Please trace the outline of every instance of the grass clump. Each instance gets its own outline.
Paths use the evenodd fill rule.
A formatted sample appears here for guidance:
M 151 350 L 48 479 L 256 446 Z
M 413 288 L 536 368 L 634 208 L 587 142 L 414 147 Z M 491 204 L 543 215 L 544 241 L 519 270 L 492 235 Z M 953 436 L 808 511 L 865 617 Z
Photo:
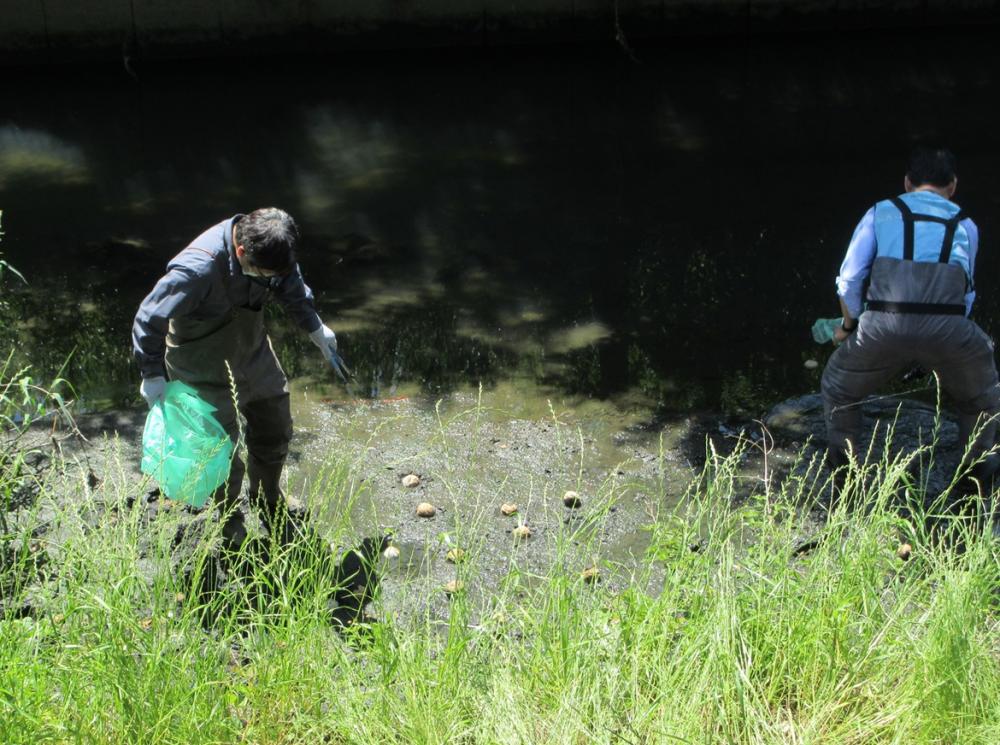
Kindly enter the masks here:
M 505 580 L 480 596 L 458 591 L 439 611 L 423 578 L 391 578 L 413 602 L 405 613 L 376 596 L 374 622 L 340 626 L 330 621 L 329 606 L 336 589 L 320 581 L 322 557 L 293 546 L 206 599 L 195 592 L 217 542 L 217 524 L 171 509 L 152 518 L 125 466 L 99 484 L 41 477 L 37 499 L 7 516 L 0 581 L 6 598 L 0 628 L 0 742 L 501 743 L 1000 743 L 1000 635 L 998 631 L 999 546 L 973 520 L 937 515 L 933 533 L 904 459 L 869 462 L 852 470 L 840 504 L 815 521 L 829 487 L 816 462 L 804 459 L 784 477 L 747 465 L 751 441 L 725 456 L 713 452 L 679 505 L 651 513 L 649 552 L 634 566 L 600 565 L 616 581 L 588 582 L 564 560 L 587 536 L 569 527 L 557 537 L 559 558 L 546 571 L 528 576 L 515 559 Z M 306 501 L 332 500 L 327 540 L 345 545 L 354 533 L 349 505 L 363 487 L 349 468 L 337 465 L 312 487 Z M 474 560 L 459 567 L 462 582 L 475 586 Z M 908 561 L 896 552 L 904 540 L 913 547 Z M 906 511 L 896 501 L 909 488 Z

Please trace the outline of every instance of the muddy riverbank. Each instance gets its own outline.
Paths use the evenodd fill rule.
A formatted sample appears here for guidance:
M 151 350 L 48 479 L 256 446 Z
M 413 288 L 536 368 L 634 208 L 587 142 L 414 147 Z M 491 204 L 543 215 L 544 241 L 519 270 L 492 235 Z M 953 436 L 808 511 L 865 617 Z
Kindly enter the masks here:
M 736 422 L 705 414 L 658 422 L 627 402 L 563 401 L 532 405 L 529 398 L 512 398 L 502 389 L 487 392 L 465 391 L 437 401 L 417 396 L 375 402 L 318 396 L 306 389 L 293 390 L 296 427 L 287 470 L 286 493 L 305 502 L 334 551 L 343 551 L 367 536 L 390 534 L 393 550 L 380 560 L 383 575 L 380 611 L 397 615 L 432 611 L 443 618 L 448 612 L 447 584 L 458 581 L 476 608 L 488 608 L 495 590 L 512 582 L 525 584 L 559 566 L 573 579 L 587 573 L 612 591 L 627 586 L 648 545 L 647 524 L 676 506 L 702 468 L 707 452 L 729 453 L 742 435 L 748 443 L 735 500 L 767 491 L 816 455 L 822 439 L 822 409 L 815 394 L 781 402 L 759 421 Z M 27 493 L 9 515 L 36 514 L 38 542 L 48 546 L 47 559 L 58 562 L 61 500 L 86 501 L 97 523 L 101 512 L 141 504 L 151 522 L 166 510 L 179 511 L 182 506 L 146 496 L 154 486 L 138 469 L 143 409 L 77 417 L 78 436 L 50 423 L 33 428 L 25 443 L 35 450 L 28 462 L 50 489 L 37 505 Z M 878 399 L 865 404 L 867 432 L 882 432 L 894 423 L 896 448 L 913 449 L 939 431 L 936 463 L 923 487 L 929 496 L 941 492 L 957 459 L 955 424 L 946 413 L 937 426 L 933 407 L 920 402 Z M 823 523 L 819 511 L 804 521 L 803 542 Z M 418 505 L 433 505 L 433 516 L 419 516 Z M 211 514 L 185 516 L 190 523 Z M 871 458 L 879 458 L 878 437 Z

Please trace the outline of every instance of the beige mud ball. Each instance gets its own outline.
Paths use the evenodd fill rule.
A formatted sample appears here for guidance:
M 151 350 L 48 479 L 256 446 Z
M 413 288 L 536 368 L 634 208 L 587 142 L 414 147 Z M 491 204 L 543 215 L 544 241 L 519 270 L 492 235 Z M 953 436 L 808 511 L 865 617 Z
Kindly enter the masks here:
M 902 543 L 897 550 L 897 555 L 902 561 L 907 561 L 911 558 L 912 554 L 912 546 L 908 543 Z
M 532 535 L 532 530 L 526 525 L 520 525 L 512 529 L 511 533 L 517 541 L 529 539 Z
M 412 474 L 408 474 L 402 478 L 402 486 L 409 488 L 414 488 L 420 485 L 421 481 L 418 475 Z
M 804 368 L 808 370 L 815 370 L 820 366 L 817 360 L 811 359 L 807 359 L 804 363 Z
M 400 556 L 400 552 L 399 548 L 395 546 L 389 545 L 384 549 L 383 554 L 383 558 L 390 560 L 396 559 Z
M 443 589 L 446 595 L 453 596 L 460 592 L 464 589 L 464 583 L 460 580 L 453 580 L 444 585 Z
M 464 560 L 466 555 L 464 550 L 456 547 L 448 551 L 446 555 L 446 560 L 451 563 L 458 564 Z
M 416 507 L 416 513 L 419 517 L 428 518 L 433 517 L 436 513 L 436 508 L 431 503 L 423 502 Z
M 577 492 L 571 490 L 564 493 L 563 498 L 563 503 L 567 508 L 576 509 L 582 506 L 582 500 Z
M 518 505 L 515 503 L 503 503 L 500 508 L 501 514 L 505 516 L 512 516 L 518 512 Z
M 581 576 L 585 583 L 592 584 L 600 582 L 600 572 L 597 566 L 592 566 L 583 570 Z

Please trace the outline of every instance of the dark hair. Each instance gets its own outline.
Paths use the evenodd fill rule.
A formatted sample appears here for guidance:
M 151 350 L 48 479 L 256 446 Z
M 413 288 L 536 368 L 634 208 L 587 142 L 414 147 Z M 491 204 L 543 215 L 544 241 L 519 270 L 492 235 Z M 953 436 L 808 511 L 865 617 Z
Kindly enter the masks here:
M 290 270 L 295 265 L 295 251 L 299 236 L 298 228 L 292 217 L 286 212 L 278 208 L 270 207 L 255 210 L 244 217 L 235 224 L 236 243 L 244 246 L 251 265 L 263 269 L 282 273 Z
M 911 184 L 915 187 L 926 185 L 941 187 L 947 187 L 953 182 L 957 174 L 957 163 L 954 154 L 946 148 L 934 147 L 923 145 L 914 149 L 911 153 L 908 170 L 906 174 Z

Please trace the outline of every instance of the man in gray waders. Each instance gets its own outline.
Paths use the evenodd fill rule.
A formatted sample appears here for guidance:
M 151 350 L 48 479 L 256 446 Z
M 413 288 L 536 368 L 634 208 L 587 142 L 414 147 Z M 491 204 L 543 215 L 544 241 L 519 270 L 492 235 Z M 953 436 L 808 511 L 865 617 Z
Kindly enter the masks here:
M 267 530 L 279 524 L 289 527 L 302 516 L 290 515 L 279 483 L 292 433 L 288 384 L 264 328 L 262 308 L 268 297 L 275 296 L 331 362 L 336 359 L 336 336 L 318 317 L 312 293 L 305 283 L 294 256 L 299 232 L 293 218 L 278 208 L 266 208 L 228 219 L 206 230 L 168 263 L 166 272 L 140 306 L 133 325 L 133 346 L 142 374 L 141 394 L 150 406 L 163 396 L 167 378 L 191 384 L 201 396 L 217 408 L 216 417 L 235 442 L 238 435 L 238 415 L 244 418 L 248 462 L 250 499 Z M 227 549 L 238 549 L 246 536 L 242 512 L 236 509 L 245 470 L 240 457 L 234 457 L 228 483 L 215 494 L 228 518 L 222 529 Z M 237 393 L 238 411 L 232 399 L 230 373 Z
M 1000 402 L 1000 390 L 992 340 L 968 317 L 975 297 L 973 278 L 978 242 L 978 228 L 952 200 L 957 184 L 955 157 L 948 150 L 919 148 L 913 152 L 904 182 L 905 194 L 878 202 L 868 210 L 855 230 L 836 283 L 844 322 L 835 333 L 835 342 L 841 342 L 825 368 L 821 382 L 828 436 L 828 460 L 833 467 L 846 463 L 848 447 L 857 455 L 862 416 L 859 402 L 897 374 L 915 365 L 936 374 L 958 413 L 960 447 L 964 449 L 974 431 L 980 432 L 969 453 L 974 460 L 994 445 Z M 993 474 L 995 458 L 986 458 L 970 474 L 982 484 Z

